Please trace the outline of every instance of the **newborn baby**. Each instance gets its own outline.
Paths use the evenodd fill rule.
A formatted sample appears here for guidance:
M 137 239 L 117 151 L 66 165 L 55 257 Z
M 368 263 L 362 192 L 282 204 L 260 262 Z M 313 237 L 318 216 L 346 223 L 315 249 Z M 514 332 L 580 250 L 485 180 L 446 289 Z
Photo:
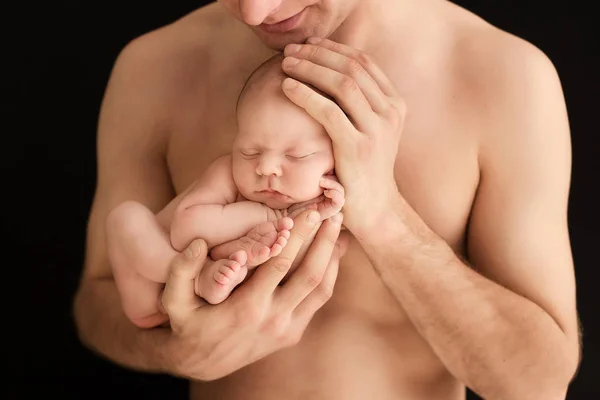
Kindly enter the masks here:
M 281 84 L 285 76 L 281 70 L 281 56 L 277 55 L 259 66 L 249 77 L 238 98 L 237 111 L 238 130 L 231 153 L 215 160 L 193 184 L 156 215 L 140 203 L 128 201 L 117 206 L 109 215 L 107 221 L 107 240 L 108 254 L 125 313 L 130 320 L 139 327 L 151 327 L 166 322 L 167 316 L 160 312 L 159 300 L 172 258 L 196 238 L 204 238 L 211 252 L 195 281 L 196 294 L 212 304 L 220 303 L 227 298 L 236 285 L 240 284 L 251 269 L 278 255 L 287 242 L 294 217 L 308 208 L 317 208 L 323 221 L 339 212 L 344 204 L 344 189 L 333 176 L 334 162 L 330 138 L 322 126 L 283 95 Z

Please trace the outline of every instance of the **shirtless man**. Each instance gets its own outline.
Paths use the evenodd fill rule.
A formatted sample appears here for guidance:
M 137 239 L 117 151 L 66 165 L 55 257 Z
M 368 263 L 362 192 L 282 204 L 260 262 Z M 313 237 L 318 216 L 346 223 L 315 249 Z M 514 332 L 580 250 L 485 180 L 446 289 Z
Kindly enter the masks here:
M 85 268 L 74 310 L 82 341 L 102 355 L 130 368 L 193 378 L 191 398 L 248 399 L 463 399 L 466 385 L 485 399 L 563 399 L 579 364 L 579 338 L 574 275 L 566 215 L 570 177 L 570 141 L 568 120 L 560 83 L 553 65 L 541 51 L 449 2 L 432 0 L 222 0 L 131 42 L 117 61 L 106 92 L 99 128 L 99 178 L 90 221 Z M 341 108 L 302 85 L 284 89 L 287 96 L 325 126 L 333 141 L 336 175 L 345 189 L 344 224 L 353 235 L 344 256 L 344 236 L 334 248 L 340 225 L 324 222 L 301 265 L 284 285 L 277 286 L 302 242 L 312 238 L 313 228 L 299 216 L 284 251 L 256 269 L 256 273 L 218 306 L 205 306 L 193 295 L 193 278 L 206 254 L 206 245 L 198 240 L 173 260 L 163 299 L 172 327 L 140 331 L 122 314 L 106 257 L 103 224 L 107 211 L 123 200 L 134 199 L 157 211 L 186 187 L 213 160 L 229 151 L 235 133 L 233 101 L 250 71 L 281 48 L 289 55 L 310 36 L 332 39 L 306 44 L 282 63 L 285 73 L 332 96 Z

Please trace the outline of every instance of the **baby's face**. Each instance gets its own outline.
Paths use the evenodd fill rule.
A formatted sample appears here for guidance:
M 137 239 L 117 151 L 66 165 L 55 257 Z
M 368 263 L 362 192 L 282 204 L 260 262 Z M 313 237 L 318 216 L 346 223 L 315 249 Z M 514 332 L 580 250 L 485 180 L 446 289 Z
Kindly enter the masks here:
M 241 106 L 238 110 L 238 132 L 233 148 L 233 176 L 241 194 L 249 200 L 263 203 L 274 209 L 284 209 L 292 204 L 309 200 L 321 195 L 323 190 L 319 185 L 320 177 L 333 172 L 334 162 L 331 141 L 323 127 L 305 112 L 286 99 L 275 95 L 261 95 Z

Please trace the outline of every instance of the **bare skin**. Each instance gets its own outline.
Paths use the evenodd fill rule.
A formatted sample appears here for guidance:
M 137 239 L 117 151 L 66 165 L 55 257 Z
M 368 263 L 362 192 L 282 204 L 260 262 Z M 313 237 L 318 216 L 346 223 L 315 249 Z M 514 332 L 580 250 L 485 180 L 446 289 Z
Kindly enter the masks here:
M 330 37 L 337 41 L 365 51 L 394 84 L 399 100 L 399 125 L 392 138 L 399 139 L 397 155 L 383 138 L 368 143 L 384 143 L 381 148 L 356 147 L 367 152 L 357 158 L 333 136 L 337 176 L 347 190 L 345 224 L 354 235 L 340 266 L 333 296 L 314 315 L 296 345 L 255 355 L 253 361 L 206 375 L 208 380 L 191 383 L 191 398 L 248 399 L 464 399 L 466 385 L 487 399 L 562 399 L 578 365 L 578 335 L 573 268 L 565 219 L 570 167 L 569 131 L 560 85 L 550 62 L 535 47 L 503 32 L 450 3 L 439 1 L 380 1 L 382 8 L 369 10 L 377 35 L 360 34 L 365 25 L 356 19 Z M 151 99 L 134 109 L 141 115 L 156 111 L 147 128 L 155 128 L 136 169 L 145 177 L 145 203 L 157 210 L 188 185 L 212 160 L 229 152 L 235 133 L 235 99 L 248 73 L 274 53 L 243 24 L 214 3 L 165 28 L 138 39 L 127 47 L 118 61 L 105 104 L 104 131 L 123 130 L 113 112 L 131 95 Z M 179 373 L 168 356 L 143 353 L 168 332 L 136 333 L 114 309 L 114 299 L 101 298 L 111 283 L 99 227 L 92 225 L 84 280 L 77 304 L 80 331 L 88 344 L 129 367 Z M 369 156 L 369 150 L 392 154 L 396 189 L 387 192 L 389 181 L 364 178 L 360 171 L 372 172 L 384 167 Z M 123 201 L 122 186 L 130 185 L 136 176 L 121 177 L 109 186 L 120 198 L 104 193 L 94 208 L 101 218 L 114 201 Z M 84 316 L 92 311 L 117 327 L 121 336 L 93 334 L 95 326 Z M 252 23 L 264 21 L 249 0 L 239 15 Z M 364 183 L 361 194 L 366 200 L 383 199 L 373 210 L 362 209 L 358 186 L 353 181 Z M 300 93 L 295 99 L 325 122 L 316 105 Z M 310 80 L 310 71 L 290 68 L 286 72 L 302 81 Z M 306 47 L 297 58 L 312 59 L 315 48 Z M 123 355 L 115 342 L 134 347 Z M 314 85 L 325 91 L 327 84 L 316 79 Z M 226 1 L 233 11 L 238 2 Z M 142 64 L 144 75 L 134 74 Z M 106 142 L 118 140 L 107 133 Z

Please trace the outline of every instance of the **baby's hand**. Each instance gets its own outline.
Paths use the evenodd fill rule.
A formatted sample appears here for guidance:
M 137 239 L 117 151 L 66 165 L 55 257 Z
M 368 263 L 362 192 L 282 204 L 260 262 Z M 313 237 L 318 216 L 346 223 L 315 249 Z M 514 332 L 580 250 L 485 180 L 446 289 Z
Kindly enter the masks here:
M 316 209 L 320 213 L 322 221 L 329 218 L 339 212 L 340 212 L 345 202 L 345 191 L 342 185 L 337 180 L 336 175 L 329 175 L 321 178 L 320 182 L 320 186 L 325 189 L 322 195 L 308 201 L 292 205 L 287 211 L 287 216 L 293 218 L 302 212 L 308 209 Z
M 324 190 L 324 199 L 317 204 L 317 208 L 323 220 L 327 219 L 341 211 L 342 208 L 345 202 L 345 188 L 340 184 L 335 175 L 328 175 L 322 177 L 320 180 L 320 185 Z

